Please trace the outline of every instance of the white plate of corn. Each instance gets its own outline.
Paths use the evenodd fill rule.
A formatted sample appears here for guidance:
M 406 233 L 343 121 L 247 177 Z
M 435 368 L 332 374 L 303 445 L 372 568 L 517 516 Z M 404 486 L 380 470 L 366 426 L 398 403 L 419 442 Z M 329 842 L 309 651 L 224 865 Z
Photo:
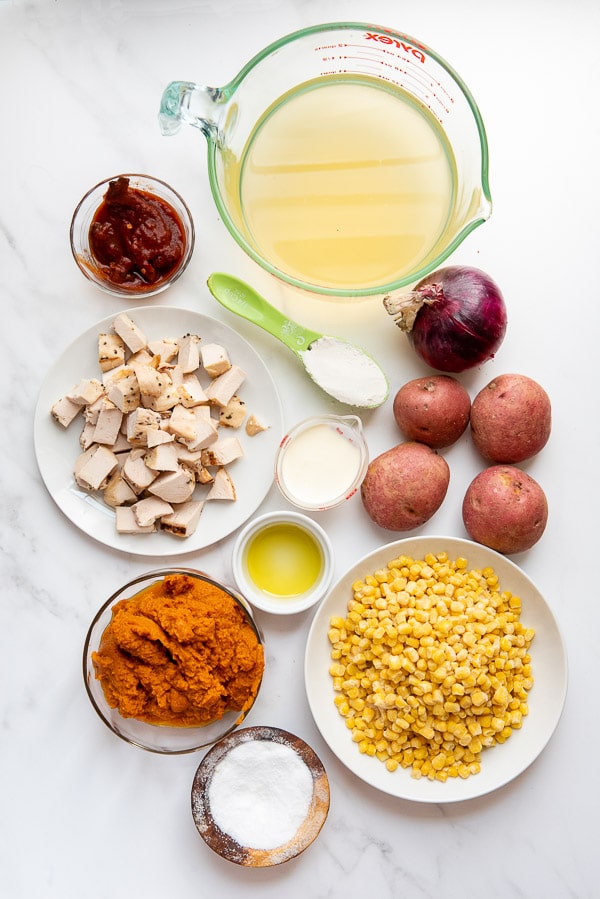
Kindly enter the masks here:
M 309 631 L 305 660 L 305 684 L 310 708 L 321 734 L 340 761 L 365 782 L 393 796 L 421 802 L 438 803 L 468 800 L 498 789 L 522 773 L 542 752 L 559 722 L 567 691 L 567 658 L 561 633 L 552 611 L 536 586 L 516 564 L 486 547 L 464 539 L 422 536 L 394 541 L 367 554 L 337 581 L 318 609 Z

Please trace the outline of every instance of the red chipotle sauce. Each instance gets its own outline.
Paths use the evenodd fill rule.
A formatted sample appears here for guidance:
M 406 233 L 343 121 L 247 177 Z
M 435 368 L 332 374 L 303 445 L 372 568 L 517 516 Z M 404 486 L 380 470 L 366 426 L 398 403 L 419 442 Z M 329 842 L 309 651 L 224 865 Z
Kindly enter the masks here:
M 128 178 L 120 177 L 110 182 L 102 202 L 93 218 L 89 234 L 90 248 L 98 267 L 100 275 L 110 282 L 133 292 L 142 291 L 147 287 L 155 287 L 168 278 L 177 268 L 184 254 L 186 241 L 182 222 L 172 206 L 161 198 L 142 190 L 130 187 Z

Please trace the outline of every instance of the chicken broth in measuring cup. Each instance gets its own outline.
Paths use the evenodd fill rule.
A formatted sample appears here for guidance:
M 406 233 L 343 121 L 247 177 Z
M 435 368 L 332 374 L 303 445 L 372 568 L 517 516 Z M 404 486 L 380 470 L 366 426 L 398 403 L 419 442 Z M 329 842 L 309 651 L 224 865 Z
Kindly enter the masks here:
M 171 82 L 162 95 L 159 120 L 164 134 L 175 134 L 184 122 L 202 131 L 208 143 L 208 173 L 213 197 L 225 226 L 244 251 L 267 271 L 291 286 L 337 299 L 382 295 L 416 282 L 439 266 L 471 231 L 491 215 L 486 134 L 477 106 L 462 80 L 442 58 L 423 43 L 392 29 L 361 23 L 343 22 L 309 27 L 278 39 L 251 59 L 228 84 L 218 88 L 191 82 Z
M 439 251 L 454 199 L 455 163 L 451 148 L 434 117 L 401 90 L 384 87 L 374 78 L 339 77 L 314 80 L 281 97 L 256 125 L 239 160 L 225 176 L 231 207 L 239 206 L 239 217 L 256 252 L 278 269 L 299 280 L 334 289 L 368 288 L 400 279 Z

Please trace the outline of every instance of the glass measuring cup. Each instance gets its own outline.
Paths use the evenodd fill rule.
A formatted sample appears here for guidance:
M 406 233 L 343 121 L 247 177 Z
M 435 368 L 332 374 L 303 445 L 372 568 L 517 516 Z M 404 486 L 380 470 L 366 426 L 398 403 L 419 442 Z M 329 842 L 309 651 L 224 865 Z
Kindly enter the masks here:
M 347 22 L 310 27 L 281 38 L 261 51 L 223 88 L 176 80 L 167 86 L 162 97 L 159 119 L 163 135 L 175 134 L 183 122 L 201 130 L 208 142 L 208 170 L 213 199 L 229 232 L 250 257 L 275 276 L 299 288 L 338 298 L 380 295 L 416 282 L 441 264 L 471 232 L 491 215 L 486 132 L 476 102 L 458 75 L 438 54 L 414 38 L 380 26 Z
M 275 482 L 286 499 L 299 508 L 311 511 L 322 511 L 336 507 L 352 497 L 358 490 L 367 470 L 369 459 L 368 445 L 363 430 L 361 419 L 355 415 L 322 414 L 304 420 L 295 425 L 281 440 L 275 459 Z

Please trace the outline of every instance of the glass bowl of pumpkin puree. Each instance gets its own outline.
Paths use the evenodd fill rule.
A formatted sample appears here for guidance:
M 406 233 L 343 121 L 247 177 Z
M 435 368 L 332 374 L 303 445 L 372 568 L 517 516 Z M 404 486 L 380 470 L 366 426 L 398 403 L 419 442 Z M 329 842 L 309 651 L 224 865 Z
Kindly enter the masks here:
M 210 746 L 235 730 L 246 718 L 258 696 L 264 670 L 264 640 L 247 602 L 231 588 L 201 571 L 185 568 L 167 568 L 142 574 L 121 587 L 102 605 L 91 623 L 84 645 L 83 664 L 84 683 L 92 705 L 106 726 L 124 741 L 149 751 L 164 754 L 183 754 Z

